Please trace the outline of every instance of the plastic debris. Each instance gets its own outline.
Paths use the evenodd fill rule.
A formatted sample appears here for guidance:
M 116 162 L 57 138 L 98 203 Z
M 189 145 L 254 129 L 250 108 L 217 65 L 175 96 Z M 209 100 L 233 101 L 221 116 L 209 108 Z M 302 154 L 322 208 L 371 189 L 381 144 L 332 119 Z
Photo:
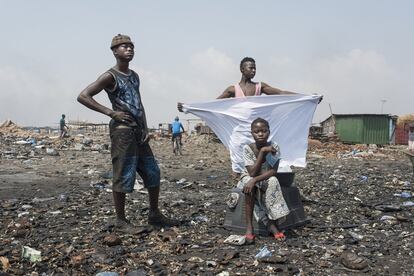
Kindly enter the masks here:
M 59 201 L 63 202 L 67 202 L 68 200 L 68 195 L 64 193 L 62 194 L 60 194 L 59 197 Z
M 413 207 L 414 206 L 414 202 L 410 201 L 406 201 L 402 203 L 402 206 L 407 207 Z
M 413 197 L 413 194 L 410 192 L 402 192 L 400 193 L 394 193 L 394 197 L 395 196 L 403 198 L 409 198 Z
M 120 275 L 116 272 L 100 272 L 95 275 L 96 276 L 118 276 Z
M 397 218 L 392 216 L 386 215 L 383 216 L 379 219 L 382 221 L 383 221 L 391 223 L 393 223 L 397 221 Z
M 272 256 L 272 252 L 268 250 L 267 246 L 263 246 L 260 250 L 255 256 L 256 259 L 259 259 L 268 257 Z
M 232 209 L 236 207 L 239 199 L 239 194 L 234 192 L 232 193 L 230 193 L 226 198 L 226 203 L 228 207 Z
M 348 234 L 353 238 L 357 240 L 362 240 L 364 238 L 363 235 L 361 235 L 351 231 L 348 231 Z
M 208 222 L 209 220 L 207 216 L 203 215 L 201 215 L 194 217 L 191 221 L 192 224 L 197 224 L 201 222 Z
M 33 204 L 34 203 L 37 203 L 49 201 L 56 199 L 54 197 L 42 198 L 38 198 L 36 197 L 32 199 Z
M 49 213 L 53 215 L 58 215 L 62 213 L 62 211 L 58 210 L 56 211 L 50 211 Z
M 187 180 L 188 179 L 182 178 L 180 180 L 176 181 L 176 184 L 184 184 Z
M 46 151 L 47 154 L 53 156 L 58 156 L 59 154 L 55 149 L 51 148 L 47 148 Z
M 31 143 L 25 140 L 22 140 L 14 142 L 14 144 L 20 145 L 24 145 L 29 144 Z
M 31 262 L 36 263 L 34 262 L 39 262 L 42 260 L 41 255 L 41 251 L 39 251 L 30 247 L 26 246 L 23 246 L 22 249 L 22 258 L 27 259 Z
M 236 245 L 241 245 L 245 244 L 246 240 L 245 236 L 243 235 L 231 235 L 225 239 L 224 242 L 225 243 Z
M 92 184 L 92 187 L 96 188 L 94 189 L 102 190 L 106 189 L 107 185 L 107 183 L 103 182 L 99 182 Z
M 362 182 L 366 182 L 368 179 L 368 177 L 363 175 L 361 176 L 359 176 L 359 180 Z
M 201 258 L 196 256 L 193 256 L 188 259 L 189 262 L 198 263 L 202 263 L 205 261 Z

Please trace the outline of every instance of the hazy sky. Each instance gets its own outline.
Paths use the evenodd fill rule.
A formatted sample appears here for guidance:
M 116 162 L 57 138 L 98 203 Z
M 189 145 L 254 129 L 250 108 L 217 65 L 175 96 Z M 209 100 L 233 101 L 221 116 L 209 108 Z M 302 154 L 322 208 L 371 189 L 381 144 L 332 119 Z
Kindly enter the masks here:
M 41 1 L 1 1 L 0 18 L 0 123 L 8 118 L 22 125 L 57 125 L 62 113 L 66 114 L 68 120 L 80 119 L 95 122 L 108 122 L 108 118 L 79 104 L 75 99 L 81 90 L 114 64 L 115 60 L 109 48 L 112 37 L 118 33 L 129 34 L 135 43 L 136 55 L 130 66 L 141 76 L 141 92 L 150 127 L 162 122 L 170 122 L 177 115 L 176 102 L 197 102 L 216 98 L 224 89 L 240 80 L 239 61 L 247 55 L 256 58 L 257 74 L 254 80 L 266 82 L 274 87 L 306 94 L 319 93 L 324 95 L 324 100 L 318 107 L 313 121 L 318 122 L 330 115 L 329 103 L 334 113 L 381 113 L 399 114 L 414 113 L 414 37 L 412 33 L 414 25 L 414 1 L 371 1 L 367 0 L 319 1 L 230 1 L 220 0 L 198 1 L 104 1 Z M 110 107 L 105 91 L 96 98 L 100 102 Z M 181 119 L 190 117 L 181 113 Z

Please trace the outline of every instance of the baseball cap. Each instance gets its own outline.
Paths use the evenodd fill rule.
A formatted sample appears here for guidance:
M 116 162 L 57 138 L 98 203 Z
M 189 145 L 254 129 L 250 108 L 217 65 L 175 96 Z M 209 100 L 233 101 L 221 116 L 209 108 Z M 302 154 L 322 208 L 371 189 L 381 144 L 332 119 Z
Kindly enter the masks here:
M 129 36 L 127 35 L 117 34 L 119 35 L 114 36 L 112 40 L 110 48 L 111 50 L 115 47 L 122 44 L 126 43 L 130 43 L 130 44 L 134 45 Z

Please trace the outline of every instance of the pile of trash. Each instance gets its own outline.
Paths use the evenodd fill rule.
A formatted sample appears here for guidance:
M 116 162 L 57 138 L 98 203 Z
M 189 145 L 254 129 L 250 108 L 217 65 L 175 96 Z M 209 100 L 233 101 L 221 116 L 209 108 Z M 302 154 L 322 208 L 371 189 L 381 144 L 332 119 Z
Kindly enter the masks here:
M 112 200 L 112 183 L 111 158 L 108 150 L 92 150 L 93 145 L 109 144 L 109 138 L 103 134 L 85 134 L 61 140 L 44 139 L 45 149 L 36 149 L 41 140 L 20 139 L 0 137 L 0 162 L 2 166 L 0 176 L 0 270 L 11 275 L 219 275 L 331 275 L 363 274 L 372 275 L 414 275 L 412 263 L 414 236 L 413 225 L 414 213 L 414 192 L 411 166 L 404 157 L 387 147 L 382 149 L 366 146 L 355 146 L 332 143 L 310 146 L 307 168 L 295 168 L 295 184 L 300 189 L 304 207 L 310 223 L 302 227 L 285 231 L 286 241 L 278 241 L 269 236 L 257 236 L 254 245 L 245 245 L 243 233 L 231 231 L 223 227 L 227 209 L 226 198 L 235 183 L 231 180 L 229 156 L 223 145 L 204 140 L 204 136 L 191 136 L 183 142 L 183 156 L 175 156 L 172 151 L 171 140 L 163 137 L 150 142 L 161 171 L 160 209 L 166 215 L 183 221 L 181 226 L 170 228 L 154 228 L 147 225 L 148 209 L 148 193 L 139 177 L 135 184 L 135 191 L 127 196 L 126 214 L 133 224 L 143 226 L 138 234 L 132 235 L 116 232 L 114 226 L 115 215 Z M 342 156 L 354 150 L 387 154 L 387 158 Z M 47 155 L 46 148 L 58 150 L 58 156 Z M 33 164 L 24 164 L 25 160 L 32 160 Z M 17 154 L 4 153 L 14 149 Z M 83 149 L 75 150 L 78 143 Z M 16 156 L 27 156 L 23 160 Z
M 393 159 L 397 155 L 401 155 L 402 147 L 400 150 L 397 145 L 393 147 L 387 146 L 380 147 L 374 144 L 367 145 L 365 144 L 344 144 L 340 142 L 329 142 L 323 143 L 319 140 L 309 139 L 308 142 L 308 156 L 315 157 L 323 158 L 327 157 L 332 158 L 374 158 Z
M 58 136 L 50 136 L 22 129 L 11 121 L 6 121 L 0 128 L 0 156 L 6 159 L 25 159 L 38 158 L 46 155 L 55 156 L 59 156 L 60 152 L 69 150 L 74 151 L 96 151 L 109 153 L 109 144 L 110 144 L 108 135 L 100 135 L 90 134 L 94 136 L 94 140 L 82 134 L 79 134 L 62 139 Z
M 185 135 L 183 141 L 194 145 L 203 146 L 207 146 L 210 144 L 221 143 L 221 141 L 214 135 L 210 134 L 199 134 L 193 133 L 193 134 L 186 136 Z
M 414 114 L 405 114 L 407 115 L 402 115 L 398 117 L 397 124 L 398 125 L 400 126 L 408 123 L 414 123 Z
M 34 135 L 28 131 L 27 131 L 20 127 L 10 120 L 7 120 L 0 124 L 0 135 L 8 137 L 26 137 Z

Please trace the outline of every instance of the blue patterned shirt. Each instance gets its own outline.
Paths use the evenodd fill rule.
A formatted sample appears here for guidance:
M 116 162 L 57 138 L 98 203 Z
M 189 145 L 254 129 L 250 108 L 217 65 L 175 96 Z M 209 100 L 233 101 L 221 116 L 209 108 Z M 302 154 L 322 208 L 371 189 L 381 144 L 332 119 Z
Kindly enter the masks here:
M 127 124 L 130 126 L 137 126 L 143 129 L 145 128 L 144 116 L 144 112 L 140 94 L 139 89 L 140 81 L 138 75 L 132 69 L 128 75 L 111 68 L 107 72 L 111 74 L 115 81 L 115 86 L 113 90 L 105 89 L 112 104 L 112 109 L 115 111 L 121 111 L 129 113 L 134 119 L 134 122 Z

